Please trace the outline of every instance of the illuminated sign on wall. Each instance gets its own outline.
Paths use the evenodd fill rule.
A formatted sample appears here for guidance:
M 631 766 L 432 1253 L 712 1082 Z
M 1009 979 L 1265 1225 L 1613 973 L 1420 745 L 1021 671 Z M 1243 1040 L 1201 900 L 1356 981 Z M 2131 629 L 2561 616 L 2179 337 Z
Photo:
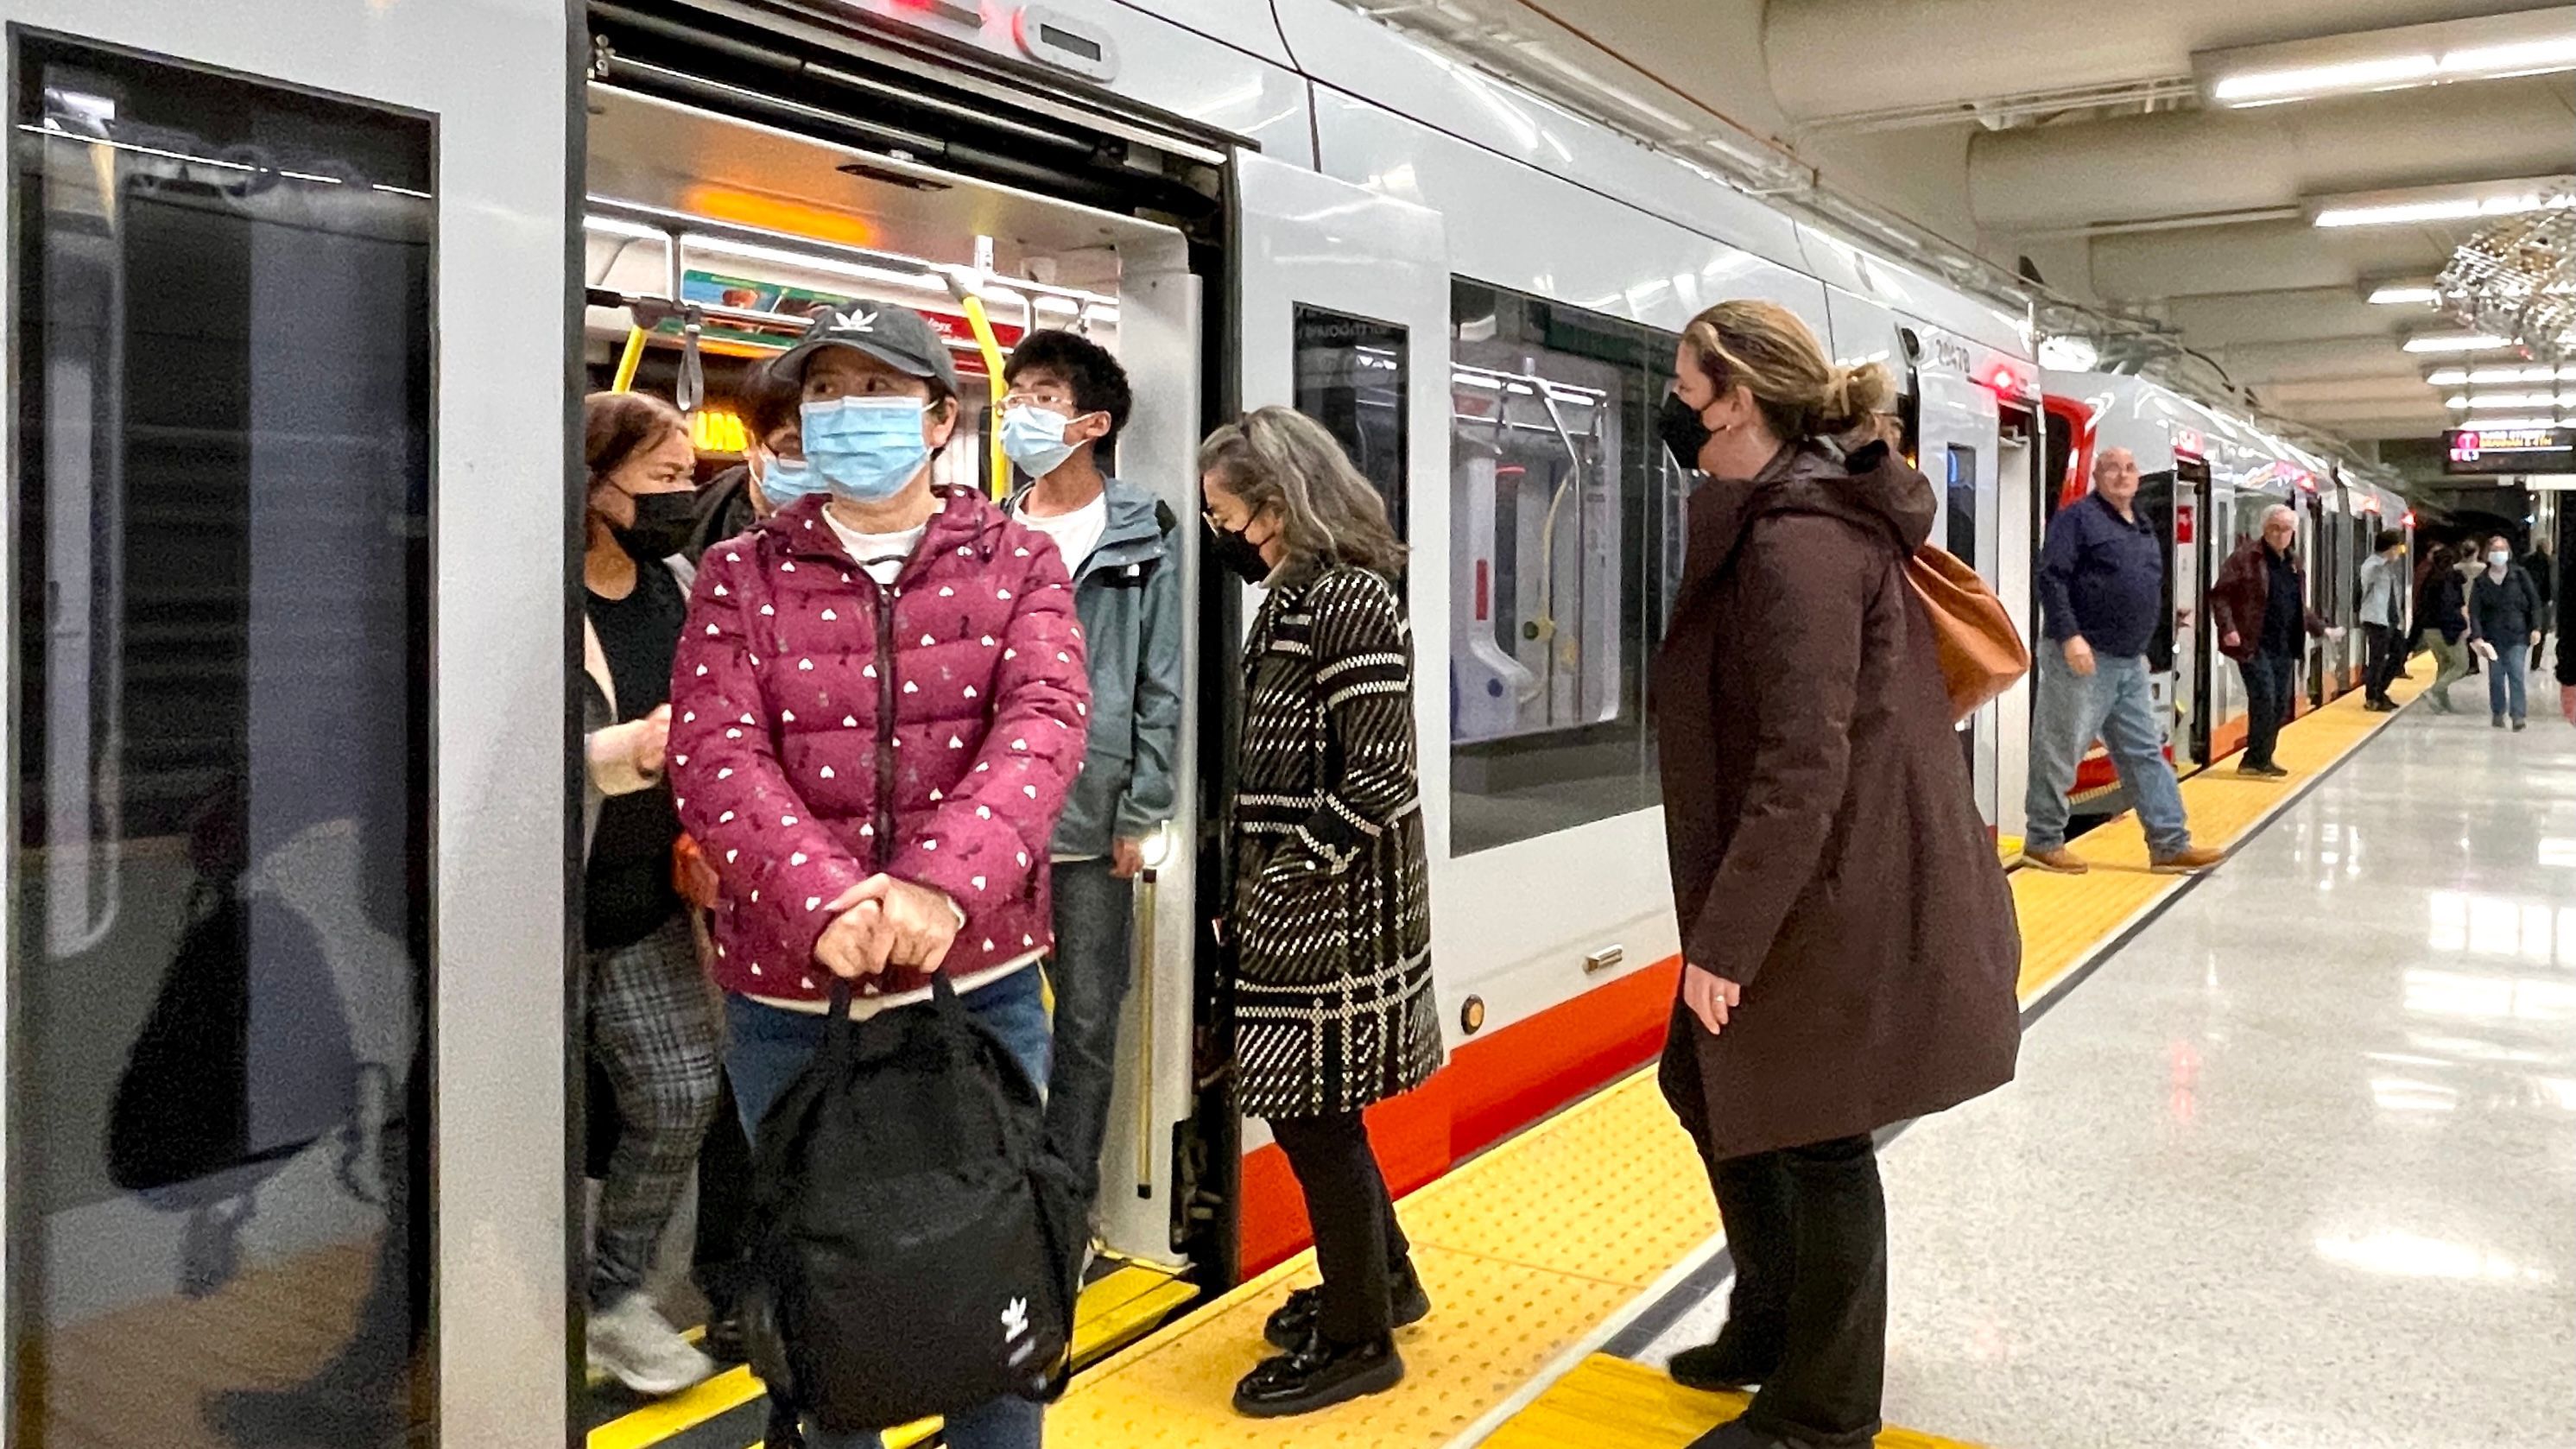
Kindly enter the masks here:
M 2503 429 L 2459 429 L 2446 432 L 2446 474 L 2503 474 L 2576 471 L 2576 430 L 2548 427 Z

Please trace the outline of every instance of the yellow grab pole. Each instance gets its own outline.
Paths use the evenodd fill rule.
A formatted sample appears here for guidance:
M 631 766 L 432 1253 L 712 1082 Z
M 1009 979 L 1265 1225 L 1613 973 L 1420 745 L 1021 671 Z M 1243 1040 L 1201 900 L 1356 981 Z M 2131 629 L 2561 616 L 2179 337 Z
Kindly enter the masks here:
M 1003 378 L 1005 359 L 981 297 L 970 291 L 963 291 L 962 307 L 987 370 L 991 405 L 986 428 L 991 470 L 991 491 L 997 500 L 1008 493 L 1010 480 L 1009 463 L 1002 445 L 1001 426 L 1001 404 L 1004 388 Z
M 632 325 L 616 369 L 611 391 L 622 392 L 631 390 L 634 378 L 646 350 L 647 334 L 642 327 Z

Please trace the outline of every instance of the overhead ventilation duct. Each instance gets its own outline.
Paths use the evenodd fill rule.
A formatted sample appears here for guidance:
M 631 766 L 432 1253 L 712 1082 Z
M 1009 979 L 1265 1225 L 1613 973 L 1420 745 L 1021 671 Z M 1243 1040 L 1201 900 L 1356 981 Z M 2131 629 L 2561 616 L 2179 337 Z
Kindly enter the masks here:
M 2394 23 L 2437 19 L 2457 8 L 2434 0 L 1769 0 L 1762 35 L 1776 102 L 1793 120 L 1810 123 L 1871 111 L 1951 107 L 1964 114 L 1976 104 L 2044 92 L 2066 93 L 2192 78 L 2194 51 L 2274 40 L 2283 35 L 2382 29 Z
M 2136 222 L 2174 218 L 2240 219 L 2302 207 L 2305 198 L 2457 181 L 2469 166 L 2477 176 L 2545 176 L 2576 168 L 2576 131 L 2568 120 L 2570 81 L 2560 78 L 2424 91 L 2290 108 L 2139 116 L 2054 128 L 2030 128 L 1977 135 L 1970 144 L 1968 173 L 1970 210 L 1981 228 L 2012 233 L 2118 230 Z

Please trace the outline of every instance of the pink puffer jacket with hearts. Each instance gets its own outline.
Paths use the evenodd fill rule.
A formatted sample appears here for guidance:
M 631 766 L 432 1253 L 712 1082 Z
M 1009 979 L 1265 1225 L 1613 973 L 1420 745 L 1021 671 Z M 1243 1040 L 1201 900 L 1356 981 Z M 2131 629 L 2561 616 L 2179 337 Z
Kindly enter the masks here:
M 1088 681 L 1073 593 L 1054 545 L 968 489 L 943 489 L 923 541 L 886 589 L 856 566 L 810 496 L 703 556 L 675 664 L 668 767 L 682 822 L 724 880 L 715 922 L 717 983 L 731 993 L 796 1000 L 826 997 L 831 980 L 812 955 L 835 897 L 879 870 L 947 893 L 967 916 L 944 969 L 964 977 L 1051 944 L 1046 845 L 1085 752 Z M 860 987 L 888 994 L 926 986 L 922 972 L 893 969 Z

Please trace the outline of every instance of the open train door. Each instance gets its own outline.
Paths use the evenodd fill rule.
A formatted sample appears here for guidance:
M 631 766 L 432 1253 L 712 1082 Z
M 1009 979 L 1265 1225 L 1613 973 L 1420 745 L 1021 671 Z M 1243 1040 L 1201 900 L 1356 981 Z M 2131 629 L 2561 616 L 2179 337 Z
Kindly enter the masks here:
M 1420 552 L 1407 580 L 1416 662 L 1417 734 L 1428 853 L 1436 878 L 1446 858 L 1448 836 L 1447 689 L 1448 603 L 1449 274 L 1444 224 L 1434 210 L 1244 151 L 1235 157 L 1235 392 L 1241 409 L 1288 404 L 1326 424 L 1384 498 L 1395 526 Z M 1276 1261 L 1304 1238 L 1304 1215 L 1283 1158 L 1258 1124 L 1245 1124 L 1237 1191 L 1203 1179 L 1199 1202 L 1219 1214 L 1197 1244 L 1200 1254 L 1240 1253 L 1225 1269 Z M 1211 691 L 1237 687 L 1233 650 L 1258 598 L 1255 591 L 1211 570 L 1202 596 L 1227 647 L 1203 651 Z M 1216 1101 L 1222 1070 L 1210 1070 L 1199 1116 L 1203 1145 L 1212 1159 L 1233 1119 L 1230 1083 Z M 1217 800 L 1232 790 L 1234 763 L 1226 751 L 1209 751 L 1202 786 Z M 1199 1040 L 1218 1044 L 1203 1067 L 1220 1068 L 1231 1023 L 1203 1019 Z M 1409 1151 L 1380 1125 L 1380 1150 L 1398 1179 Z M 1206 839 L 1205 879 L 1223 882 L 1222 840 Z M 1215 1175 L 1233 1164 L 1209 1160 L 1202 1170 Z M 1203 1007 L 1228 1010 L 1202 991 Z

